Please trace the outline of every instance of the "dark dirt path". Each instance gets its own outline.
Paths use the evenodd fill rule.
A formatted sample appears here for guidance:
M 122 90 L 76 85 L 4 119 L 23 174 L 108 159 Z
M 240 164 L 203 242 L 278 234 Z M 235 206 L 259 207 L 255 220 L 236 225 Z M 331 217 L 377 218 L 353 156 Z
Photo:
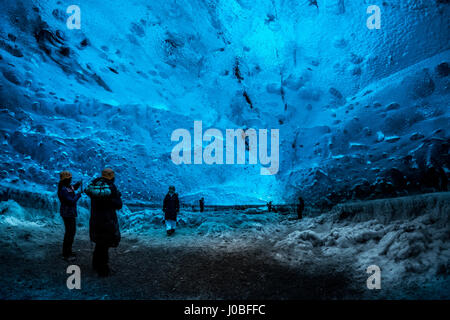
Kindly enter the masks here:
M 291 268 L 274 260 L 260 244 L 254 244 L 251 249 L 239 250 L 227 247 L 213 241 L 208 245 L 183 243 L 182 239 L 173 238 L 167 246 L 157 242 L 148 244 L 136 237 L 130 239 L 125 236 L 118 249 L 111 249 L 111 266 L 114 274 L 108 278 L 98 278 L 91 268 L 91 244 L 86 238 L 76 240 L 77 260 L 71 263 L 65 262 L 59 255 L 61 249 L 59 242 L 51 242 L 32 247 L 26 247 L 2 241 L 0 249 L 1 270 L 0 285 L 0 298 L 5 299 L 332 299 L 355 298 L 361 294 L 352 289 L 356 280 L 349 278 L 349 272 L 337 271 L 334 265 L 330 262 L 319 264 L 306 261 L 303 268 Z M 82 278 L 80 290 L 68 290 L 66 286 L 66 267 L 71 264 L 80 265 Z M 26 233 L 15 235 L 26 240 Z

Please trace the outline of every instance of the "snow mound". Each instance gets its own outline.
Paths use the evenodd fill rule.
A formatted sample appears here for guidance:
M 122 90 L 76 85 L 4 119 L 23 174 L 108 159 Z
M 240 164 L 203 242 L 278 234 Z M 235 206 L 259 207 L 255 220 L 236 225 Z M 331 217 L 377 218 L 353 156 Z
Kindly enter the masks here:
M 385 287 L 395 288 L 400 282 L 409 283 L 415 281 L 414 285 L 420 286 L 434 283 L 438 291 L 437 296 L 442 297 L 448 296 L 448 290 L 450 286 L 449 273 L 450 249 L 450 238 L 448 201 L 450 200 L 450 193 L 438 194 L 363 202 L 344 205 L 338 210 L 339 214 L 334 212 L 310 219 L 308 224 L 302 226 L 302 231 L 296 230 L 288 234 L 276 243 L 275 248 L 280 249 L 273 253 L 277 259 L 300 267 L 305 262 L 305 257 L 310 256 L 313 250 L 317 250 L 323 255 L 331 259 L 337 255 L 352 260 L 356 270 L 361 270 L 362 275 L 368 266 L 375 264 L 381 268 L 383 280 Z M 343 206 L 347 210 L 352 209 L 355 214 L 341 215 Z M 396 213 L 397 208 L 411 208 L 402 214 Z M 398 293 L 385 291 L 385 297 L 393 296 Z M 368 216 L 360 211 L 362 207 L 366 208 L 365 213 L 370 212 Z M 415 294 L 402 292 L 406 296 Z M 386 215 L 392 219 L 384 219 Z

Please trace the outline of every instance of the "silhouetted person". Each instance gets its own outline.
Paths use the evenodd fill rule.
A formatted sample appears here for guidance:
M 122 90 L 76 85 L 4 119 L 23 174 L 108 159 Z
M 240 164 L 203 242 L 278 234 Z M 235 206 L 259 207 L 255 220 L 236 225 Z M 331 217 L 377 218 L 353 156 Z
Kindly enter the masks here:
M 298 219 L 302 219 L 303 217 L 304 205 L 304 201 L 302 197 L 299 197 L 298 200 L 297 209 L 297 213 Z
M 116 210 L 120 210 L 122 206 L 121 194 L 118 190 L 114 183 L 115 177 L 114 170 L 107 168 L 102 171 L 102 176 L 93 180 L 86 190 L 86 194 L 91 198 L 91 214 L 89 224 L 90 229 L 89 231 L 91 241 L 95 243 L 95 248 L 93 254 L 92 264 L 95 271 L 102 277 L 108 276 L 110 273 L 108 262 L 109 258 L 108 253 L 109 247 L 118 247 L 121 237 Z
M 58 197 L 60 201 L 60 214 L 64 222 L 65 230 L 63 245 L 63 258 L 67 260 L 71 260 L 75 258 L 75 255 L 72 251 L 72 246 L 76 231 L 77 203 L 81 196 L 81 193 L 74 192 L 81 186 L 81 182 L 72 185 L 72 174 L 68 171 L 62 171 L 60 174 L 60 181 L 58 185 Z
M 273 210 L 272 205 L 272 201 L 269 201 L 267 204 L 267 206 L 268 212 L 272 212 Z
M 204 212 L 204 198 L 202 197 L 199 201 L 200 208 L 200 212 Z
M 312 6 L 317 6 L 315 7 L 319 8 L 317 1 L 318 0 L 309 0 L 309 5 Z
M 422 182 L 425 186 L 433 188 L 436 191 L 447 191 L 448 178 L 444 170 L 439 166 L 430 166 L 430 167 L 426 169 L 425 174 L 422 179 L 423 180 Z
M 171 235 L 175 232 L 177 217 L 178 212 L 179 214 L 179 202 L 178 195 L 175 191 L 175 187 L 170 185 L 169 190 L 164 199 L 163 206 L 163 211 L 165 215 L 165 220 L 167 235 Z

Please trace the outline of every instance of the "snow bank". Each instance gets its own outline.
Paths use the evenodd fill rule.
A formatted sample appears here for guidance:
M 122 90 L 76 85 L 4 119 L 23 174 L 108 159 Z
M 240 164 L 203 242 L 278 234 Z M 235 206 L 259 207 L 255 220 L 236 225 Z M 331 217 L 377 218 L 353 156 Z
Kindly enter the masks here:
M 332 214 L 337 215 L 339 220 L 344 220 L 349 221 L 360 222 L 372 219 L 375 219 L 381 223 L 389 223 L 396 220 L 403 219 L 413 219 L 425 214 L 429 219 L 440 220 L 450 222 L 450 200 L 449 193 L 435 193 L 429 194 L 396 198 L 387 200 L 383 199 L 370 201 L 345 203 L 337 205 L 333 210 Z
M 177 220 L 178 226 L 190 230 L 193 234 L 213 236 L 222 236 L 232 231 L 244 231 L 248 230 L 255 231 L 260 231 L 269 225 L 282 220 L 282 217 L 272 213 L 248 214 L 244 212 L 236 210 L 206 212 L 202 213 L 181 210 Z M 125 210 L 120 211 L 119 216 L 119 221 L 122 228 L 131 232 L 142 232 L 151 229 L 163 229 L 164 215 L 161 209 L 150 209 L 133 212 Z
M 437 194 L 346 204 L 341 205 L 336 211 L 319 217 L 308 219 L 308 225 L 292 232 L 276 243 L 275 248 L 281 249 L 273 254 L 278 260 L 300 267 L 308 256 L 312 256 L 315 249 L 331 259 L 336 256 L 345 257 L 353 262 L 356 270 L 361 270 L 362 276 L 367 267 L 374 264 L 381 268 L 384 288 L 392 288 L 383 293 L 384 297 L 392 297 L 396 296 L 422 298 L 411 292 L 392 292 L 393 288 L 409 283 L 420 287 L 434 282 L 434 297 L 441 298 L 448 297 L 450 286 L 450 248 L 449 209 L 450 193 Z

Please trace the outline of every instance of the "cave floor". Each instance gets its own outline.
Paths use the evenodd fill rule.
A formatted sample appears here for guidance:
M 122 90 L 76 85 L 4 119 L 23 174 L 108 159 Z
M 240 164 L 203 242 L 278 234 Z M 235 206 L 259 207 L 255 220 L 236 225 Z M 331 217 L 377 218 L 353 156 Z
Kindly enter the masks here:
M 92 246 L 88 239 L 88 229 L 79 227 L 73 248 L 77 255 L 77 259 L 69 264 L 60 257 L 62 232 L 60 227 L 54 226 L 37 228 L 32 226 L 10 227 L 2 226 L 0 232 L 0 256 L 1 260 L 0 295 L 1 299 L 338 299 L 361 298 L 362 294 L 360 282 L 365 280 L 352 279 L 344 260 L 334 261 L 320 258 L 320 251 L 312 261 L 305 261 L 303 266 L 294 268 L 280 263 L 265 251 L 265 240 L 246 242 L 247 240 L 229 242 L 205 237 L 192 238 L 186 229 L 181 229 L 169 239 L 165 235 L 164 229 L 157 238 L 141 235 L 124 233 L 119 248 L 110 249 L 110 265 L 113 271 L 109 278 L 99 278 L 91 267 Z M 77 264 L 81 270 L 81 290 L 69 290 L 66 286 L 67 275 L 66 268 L 71 264 Z

